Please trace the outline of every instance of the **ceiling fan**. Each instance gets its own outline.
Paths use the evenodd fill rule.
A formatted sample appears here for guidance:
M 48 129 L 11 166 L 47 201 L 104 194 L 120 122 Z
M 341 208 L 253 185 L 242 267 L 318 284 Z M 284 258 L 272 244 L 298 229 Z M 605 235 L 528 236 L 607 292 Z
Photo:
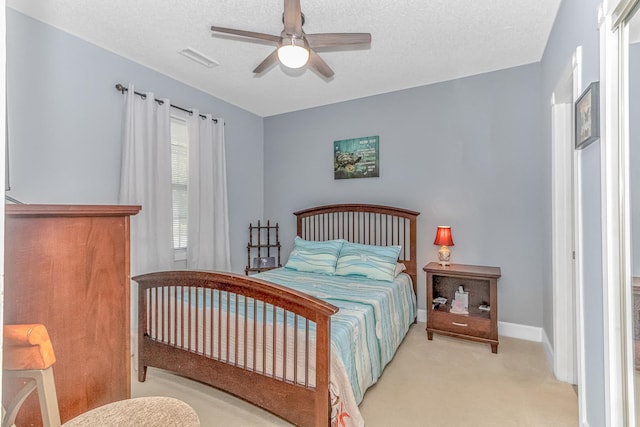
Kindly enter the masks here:
M 307 34 L 303 32 L 304 16 L 301 11 L 300 0 L 284 0 L 284 10 L 283 17 L 284 29 L 279 36 L 249 31 L 212 26 L 210 31 L 242 36 L 250 38 L 275 42 L 278 48 L 264 59 L 252 72 L 259 74 L 267 69 L 278 60 L 288 68 L 300 68 L 307 64 L 326 78 L 332 77 L 335 73 L 322 58 L 316 53 L 315 49 L 339 46 L 344 46 L 371 43 L 371 33 L 327 33 Z

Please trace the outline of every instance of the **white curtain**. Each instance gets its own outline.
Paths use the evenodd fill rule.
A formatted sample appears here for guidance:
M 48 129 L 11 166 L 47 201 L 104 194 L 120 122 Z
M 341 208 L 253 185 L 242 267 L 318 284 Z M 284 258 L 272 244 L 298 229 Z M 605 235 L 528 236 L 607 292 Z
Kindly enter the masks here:
M 172 269 L 173 261 L 172 226 L 171 160 L 170 139 L 170 102 L 164 98 L 162 106 L 156 102 L 153 93 L 146 93 L 145 99 L 135 94 L 133 85 L 129 85 L 126 99 L 120 192 L 120 203 L 128 205 L 142 205 L 141 211 L 131 219 L 131 276 L 154 271 Z
M 187 267 L 191 269 L 231 271 L 230 256 L 226 163 L 224 132 L 224 120 L 220 118 L 215 119 L 207 113 L 203 119 L 196 109 L 187 118 L 189 141 L 188 230 L 187 259 Z

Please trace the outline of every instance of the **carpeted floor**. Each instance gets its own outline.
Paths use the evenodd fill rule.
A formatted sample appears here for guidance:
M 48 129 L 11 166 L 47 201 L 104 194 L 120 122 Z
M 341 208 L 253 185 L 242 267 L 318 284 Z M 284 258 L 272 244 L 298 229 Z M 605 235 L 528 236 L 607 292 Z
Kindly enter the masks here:
M 424 322 L 413 325 L 393 360 L 386 368 L 379 382 L 368 390 L 360 407 L 367 427 L 408 426 L 575 426 L 579 423 L 577 397 L 572 385 L 554 380 L 546 360 L 542 344 L 510 338 L 501 337 L 497 354 L 492 354 L 489 345 L 435 335 L 433 341 L 427 341 Z M 239 399 L 209 387 L 150 367 L 145 384 L 133 379 L 132 397 L 159 395 L 176 397 L 190 404 L 199 414 L 202 426 L 290 426 L 286 422 Z

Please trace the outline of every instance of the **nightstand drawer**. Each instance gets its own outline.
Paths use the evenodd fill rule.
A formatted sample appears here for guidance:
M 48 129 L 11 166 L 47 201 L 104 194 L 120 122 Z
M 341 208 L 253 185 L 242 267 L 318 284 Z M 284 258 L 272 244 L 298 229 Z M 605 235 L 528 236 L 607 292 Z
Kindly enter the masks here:
M 428 321 L 428 327 L 433 329 L 451 332 L 466 335 L 471 335 L 482 338 L 491 338 L 491 321 L 488 319 L 479 318 L 470 316 L 465 316 L 441 312 L 433 311 L 430 313 L 432 317 L 431 322 Z

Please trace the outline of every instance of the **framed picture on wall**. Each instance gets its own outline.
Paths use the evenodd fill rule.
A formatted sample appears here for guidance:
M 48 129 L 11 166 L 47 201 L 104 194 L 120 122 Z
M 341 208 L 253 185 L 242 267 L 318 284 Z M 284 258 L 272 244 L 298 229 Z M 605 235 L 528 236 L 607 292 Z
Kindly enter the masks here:
M 575 123 L 575 149 L 580 149 L 584 148 L 599 138 L 599 82 L 592 82 L 577 100 L 575 103 L 574 117 Z
M 276 266 L 275 257 L 254 257 L 253 260 L 253 268 L 275 268 Z
M 380 166 L 379 155 L 379 136 L 369 136 L 365 137 L 334 141 L 334 179 L 368 178 L 373 177 L 379 177 L 379 170 Z

